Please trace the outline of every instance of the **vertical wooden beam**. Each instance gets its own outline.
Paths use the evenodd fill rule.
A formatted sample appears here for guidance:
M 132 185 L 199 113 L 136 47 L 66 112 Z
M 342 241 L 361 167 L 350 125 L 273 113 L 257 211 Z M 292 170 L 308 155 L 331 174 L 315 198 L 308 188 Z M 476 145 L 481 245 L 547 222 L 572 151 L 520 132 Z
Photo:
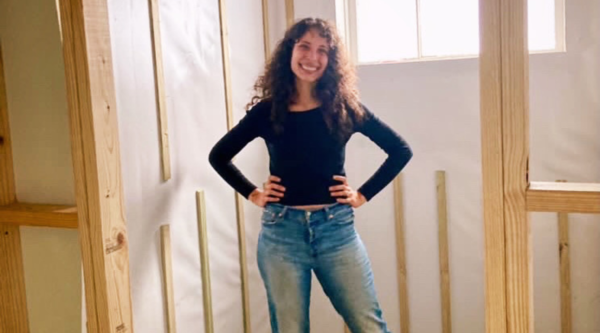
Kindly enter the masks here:
M 265 58 L 267 61 L 270 57 L 271 52 L 270 43 L 270 34 L 269 13 L 268 0 L 262 0 L 262 8 L 263 30 L 263 34 L 264 46 Z
M 286 20 L 287 28 L 291 27 L 295 22 L 294 0 L 285 0 L 286 16 Z
M 212 306 L 212 297 L 210 271 L 207 230 L 206 211 L 205 199 L 203 191 L 197 191 L 196 196 L 197 215 L 198 221 L 199 245 L 201 264 L 202 287 L 203 297 L 204 322 L 205 324 L 205 333 L 214 333 L 214 328 Z
M 403 174 L 401 173 L 396 178 L 393 183 L 394 191 L 395 223 L 396 246 L 398 291 L 401 333 L 409 333 L 410 327 L 408 296 L 406 259 L 405 242 L 405 235 L 404 231 L 405 227 L 404 206 L 403 183 Z
M 160 227 L 161 245 L 161 257 L 163 281 L 163 291 L 166 304 L 167 330 L 168 333 L 176 333 L 176 321 L 174 297 L 172 269 L 171 241 L 170 230 L 170 225 L 163 225 Z
M 71 143 L 74 168 L 80 239 L 83 263 L 88 327 L 89 333 L 128 333 L 133 332 L 129 269 L 128 244 L 123 198 L 116 105 L 107 2 L 103 0 L 60 0 L 60 10 L 71 133 Z
M 446 188 L 446 176 L 444 171 L 436 171 L 436 178 L 437 205 L 438 219 L 438 231 L 439 253 L 440 281 L 441 298 L 442 318 L 442 333 L 452 333 L 451 310 L 451 299 L 449 257 L 447 209 Z
M 480 71 L 483 192 L 486 251 L 486 332 L 532 332 L 531 257 L 529 235 L 529 221 L 526 209 L 526 196 L 529 148 L 528 134 L 528 51 L 526 31 L 526 0 L 480 0 L 480 34 L 481 38 Z
M 570 253 L 569 230 L 569 222 L 568 213 L 558 213 L 559 247 L 560 273 L 561 297 L 561 333 L 572 333 L 572 328 L 571 284 Z M 559 182 L 567 182 L 564 180 L 559 180 Z
M 251 329 L 249 301 L 248 270 L 247 264 L 246 245 L 245 219 L 244 214 L 244 198 L 238 193 L 234 193 L 235 201 L 239 252 L 240 274 L 242 290 L 242 297 L 244 332 L 250 333 Z M 223 67 L 223 74 L 225 89 L 225 100 L 227 116 L 227 129 L 230 130 L 234 127 L 233 114 L 233 103 L 231 77 L 231 68 L 229 56 L 229 42 L 227 24 L 227 18 L 225 0 L 219 0 L 219 16 L 221 36 L 222 59 Z
M 169 141 L 166 96 L 164 85 L 164 74 L 161 37 L 160 28 L 159 9 L 158 0 L 149 0 L 149 5 L 151 28 L 151 32 L 153 51 L 153 57 L 155 80 L 155 89 L 158 114 L 159 129 L 161 149 L 161 156 L 163 180 L 167 182 L 171 177 L 170 150 Z
M 29 331 L 22 252 L 19 225 L 6 225 L 0 223 L 0 273 L 0 319 L 0 332 L 28 333 Z M 4 68 L 1 44 L 0 46 L 0 205 L 8 205 L 16 202 L 16 194 L 13 165 L 12 148 L 9 125 L 7 95 L 4 74 Z

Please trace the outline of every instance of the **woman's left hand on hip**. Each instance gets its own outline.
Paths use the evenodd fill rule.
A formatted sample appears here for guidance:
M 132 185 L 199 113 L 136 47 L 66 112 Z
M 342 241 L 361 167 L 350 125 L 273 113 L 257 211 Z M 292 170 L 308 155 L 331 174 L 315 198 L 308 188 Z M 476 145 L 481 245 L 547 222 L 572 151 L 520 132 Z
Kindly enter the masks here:
M 342 182 L 342 184 L 330 187 L 329 189 L 332 196 L 336 198 L 337 202 L 351 205 L 353 208 L 357 208 L 364 204 L 367 201 L 363 194 L 359 192 L 352 189 L 349 185 L 346 177 L 337 175 L 332 178 L 338 181 Z

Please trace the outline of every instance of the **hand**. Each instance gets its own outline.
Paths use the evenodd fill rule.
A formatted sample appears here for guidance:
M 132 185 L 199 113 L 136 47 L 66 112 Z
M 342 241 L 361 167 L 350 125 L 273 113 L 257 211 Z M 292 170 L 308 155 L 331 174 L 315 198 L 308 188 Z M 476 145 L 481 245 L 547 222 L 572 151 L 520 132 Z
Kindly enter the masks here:
M 329 187 L 332 197 L 337 197 L 337 202 L 351 205 L 353 208 L 357 208 L 367 202 L 367 201 L 363 194 L 357 191 L 354 191 L 348 184 L 346 177 L 340 176 L 334 176 L 333 178 L 338 181 L 342 182 L 343 184 Z
M 276 183 L 281 182 L 281 179 L 275 176 L 270 176 L 268 180 L 264 185 L 264 190 L 256 189 L 249 195 L 248 199 L 255 204 L 260 207 L 264 207 L 267 203 L 272 202 L 278 202 L 284 195 L 285 189 L 286 188 Z

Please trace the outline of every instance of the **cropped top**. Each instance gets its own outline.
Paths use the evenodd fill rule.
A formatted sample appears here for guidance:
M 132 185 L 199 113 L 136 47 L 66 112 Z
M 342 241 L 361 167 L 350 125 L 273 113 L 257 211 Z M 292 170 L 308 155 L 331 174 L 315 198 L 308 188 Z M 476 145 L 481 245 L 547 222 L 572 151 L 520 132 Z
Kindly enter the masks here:
M 336 175 L 345 176 L 345 148 L 350 136 L 343 143 L 330 132 L 324 119 L 321 107 L 301 112 L 289 111 L 284 120 L 282 132 L 278 134 L 274 131 L 270 117 L 272 104 L 268 101 L 262 101 L 249 110 L 239 123 L 215 144 L 209 155 L 209 160 L 212 166 L 223 179 L 238 192 L 246 198 L 258 187 L 248 180 L 231 161 L 248 143 L 259 137 L 265 140 L 270 158 L 270 174 L 281 178 L 281 183 L 286 189 L 279 203 L 292 206 L 326 204 L 335 203 L 337 198 L 330 195 L 329 186 L 342 184 L 332 177 Z M 358 132 L 366 136 L 389 155 L 376 171 L 358 190 L 368 201 L 372 198 L 394 179 L 412 157 L 412 151 L 403 138 L 365 107 L 363 106 L 366 114 L 363 123 L 354 126 L 352 134 Z

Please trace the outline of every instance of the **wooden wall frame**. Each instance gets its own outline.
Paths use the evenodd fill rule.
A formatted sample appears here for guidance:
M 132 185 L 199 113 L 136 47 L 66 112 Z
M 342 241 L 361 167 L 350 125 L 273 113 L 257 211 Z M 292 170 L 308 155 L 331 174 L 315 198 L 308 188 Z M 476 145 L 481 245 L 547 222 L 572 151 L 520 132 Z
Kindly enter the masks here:
M 529 182 L 529 81 L 527 31 L 527 0 L 479 0 L 480 20 L 480 83 L 483 189 L 485 240 L 486 306 L 486 332 L 533 332 L 533 302 L 531 280 L 531 258 L 529 211 L 600 213 L 600 184 L 592 184 Z
M 88 333 L 133 333 L 132 310 L 130 288 L 128 241 L 124 210 L 118 130 L 107 0 L 59 0 L 59 7 L 71 134 L 71 145 L 74 168 L 79 231 L 83 263 Z

